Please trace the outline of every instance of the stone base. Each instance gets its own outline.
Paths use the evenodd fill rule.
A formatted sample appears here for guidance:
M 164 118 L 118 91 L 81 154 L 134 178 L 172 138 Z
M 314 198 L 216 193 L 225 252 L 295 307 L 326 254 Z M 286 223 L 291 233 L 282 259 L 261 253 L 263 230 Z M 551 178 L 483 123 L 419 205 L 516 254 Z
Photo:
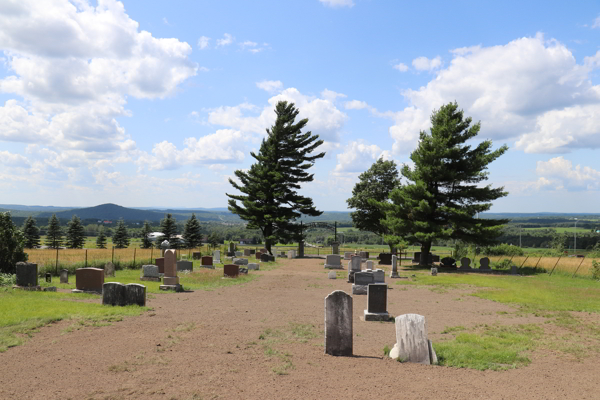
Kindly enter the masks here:
M 160 290 L 169 291 L 174 291 L 179 292 L 183 291 L 183 286 L 179 284 L 174 284 L 176 285 L 160 285 L 159 288 Z
M 213 265 L 201 265 L 202 268 L 215 269 L 215 266 Z
M 391 278 L 400 278 L 400 277 L 397 272 L 392 271 L 389 276 Z
M 368 285 L 359 285 L 353 284 L 352 287 L 352 294 L 355 295 L 367 295 Z
M 41 286 L 19 286 L 15 285 L 11 288 L 16 289 L 17 289 L 29 291 L 42 291 Z
M 390 316 L 388 312 L 382 313 L 369 313 L 368 310 L 364 310 L 364 321 L 388 321 L 390 320 Z
M 102 292 L 95 291 L 91 291 L 76 289 L 72 289 L 71 292 L 74 293 L 94 294 L 102 294 Z
M 147 277 L 141 276 L 140 279 L 142 281 L 146 281 L 161 282 L 162 279 L 159 277 Z
M 164 277 L 163 280 L 164 285 L 167 286 L 179 285 L 179 277 Z
M 324 267 L 326 269 L 346 269 L 341 265 L 335 265 L 325 264 Z

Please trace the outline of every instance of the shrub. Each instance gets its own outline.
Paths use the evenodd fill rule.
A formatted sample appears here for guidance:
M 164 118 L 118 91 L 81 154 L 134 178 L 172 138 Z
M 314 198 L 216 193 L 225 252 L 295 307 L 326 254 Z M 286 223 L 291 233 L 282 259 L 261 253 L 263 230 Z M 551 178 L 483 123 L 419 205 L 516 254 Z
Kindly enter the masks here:
M 600 279 L 600 263 L 594 260 L 593 262 L 592 260 L 592 278 L 596 280 Z
M 491 256 L 520 256 L 524 255 L 524 251 L 520 247 L 512 245 L 504 244 L 500 244 L 498 245 L 484 248 L 484 254 Z

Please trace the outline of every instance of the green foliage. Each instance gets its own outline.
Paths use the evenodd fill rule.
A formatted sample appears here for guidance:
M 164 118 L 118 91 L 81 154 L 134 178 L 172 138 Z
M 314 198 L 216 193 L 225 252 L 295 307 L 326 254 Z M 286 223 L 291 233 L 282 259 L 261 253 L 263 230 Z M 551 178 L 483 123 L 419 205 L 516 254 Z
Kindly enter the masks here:
M 411 243 L 417 242 L 421 244 L 421 265 L 426 265 L 430 249 L 433 241 L 455 239 L 480 245 L 490 245 L 502 232 L 502 225 L 508 220 L 484 219 L 476 218 L 477 214 L 489 210 L 491 206 L 491 201 L 507 195 L 502 188 L 494 188 L 480 185 L 488 176 L 486 170 L 488 165 L 507 151 L 507 147 L 503 146 L 492 152 L 492 142 L 488 140 L 482 141 L 474 148 L 464 143 L 476 137 L 480 129 L 480 123 L 470 126 L 472 118 L 464 118 L 456 103 L 449 103 L 433 113 L 431 119 L 432 126 L 430 134 L 422 131 L 417 149 L 411 153 L 411 159 L 414 163 L 414 169 L 406 165 L 402 168 L 402 174 L 410 183 L 393 190 L 390 195 L 391 203 L 383 202 L 379 203 L 386 211 L 386 218 L 383 223 L 394 235 L 404 239 Z
M 0 287 L 3 286 L 11 286 L 16 285 L 16 274 L 10 274 L 0 273 Z
M 22 230 L 24 235 L 25 241 L 25 248 L 34 248 L 40 245 L 40 238 L 39 229 L 36 225 L 36 220 L 30 215 L 26 220 L 23 226 Z
M 58 218 L 54 213 L 49 219 L 47 231 L 46 236 L 46 245 L 51 248 L 55 249 L 60 247 L 62 243 L 62 231 L 60 227 L 60 223 Z
M 595 280 L 599 280 L 600 278 L 600 263 L 594 260 L 592 262 L 592 278 Z
M 524 255 L 524 251 L 520 247 L 512 245 L 504 244 L 500 244 L 495 246 L 490 247 L 486 247 L 483 249 L 483 253 L 488 256 L 520 256 Z
M 467 245 L 461 241 L 457 241 L 454 247 L 453 252 L 453 258 L 457 260 L 459 260 L 464 257 L 467 257 L 469 249 Z
M 183 236 L 185 247 L 190 248 L 194 248 L 200 246 L 202 242 L 202 230 L 199 222 L 193 213 L 192 216 L 186 221 L 184 229 Z
M 104 227 L 100 226 L 96 240 L 96 247 L 99 249 L 104 249 L 106 248 L 107 240 Z
M 142 242 L 141 247 L 147 249 L 152 247 L 153 245 L 152 241 L 149 239 L 149 235 L 152 231 L 152 229 L 148 221 L 145 221 L 143 227 L 141 234 L 142 234 Z
M 129 237 L 128 232 L 123 219 L 120 219 L 117 224 L 117 227 L 114 235 L 112 239 L 113 243 L 116 248 L 127 248 L 129 245 Z
M 567 234 L 566 233 L 560 234 L 559 235 L 558 233 L 553 235 L 552 242 L 551 240 L 550 247 L 557 253 L 563 253 L 567 247 L 569 238 Z
M 311 155 L 324 142 L 310 132 L 302 133 L 301 131 L 309 121 L 304 119 L 295 124 L 295 119 L 299 112 L 292 103 L 281 101 L 275 106 L 276 122 L 267 132 L 267 137 L 263 139 L 258 155 L 252 152 L 251 156 L 257 160 L 246 173 L 240 169 L 234 172 L 240 184 L 229 178 L 231 185 L 241 193 L 240 195 L 227 194 L 230 211 L 249 223 L 246 228 L 260 229 L 265 240 L 265 248 L 271 253 L 271 245 L 278 242 L 289 243 L 300 238 L 300 225 L 294 222 L 303 215 L 319 216 L 322 212 L 315 209 L 312 199 L 297 194 L 303 183 L 313 181 L 314 175 L 307 172 L 314 164 L 315 160 L 324 157 L 325 153 L 318 153 Z
M 10 212 L 0 213 L 0 273 L 15 273 L 16 263 L 22 261 L 27 261 L 28 257 L 24 250 L 25 239 L 23 234 L 12 221 Z
M 78 248 L 82 248 L 84 244 L 85 240 L 85 233 L 84 228 L 79 217 L 74 214 L 70 222 L 69 220 L 66 236 L 66 247 L 73 249 Z
M 388 201 L 389 195 L 392 190 L 400 186 L 400 181 L 396 163 L 393 161 L 385 161 L 381 157 L 366 171 L 359 175 L 359 180 L 354 187 L 352 193 L 352 197 L 346 200 L 348 207 L 356 209 L 351 215 L 354 226 L 358 229 L 364 231 L 372 232 L 379 235 L 388 235 L 392 232 L 381 222 L 385 217 L 385 210 L 381 207 L 380 203 Z M 394 244 L 399 244 L 400 242 L 392 238 L 393 243 L 388 243 L 393 251 Z
M 222 239 L 218 233 L 214 232 L 208 236 L 208 243 L 210 244 L 211 248 L 216 248 L 222 241 Z
M 176 219 L 168 212 L 161 221 L 160 225 L 161 231 L 164 235 L 158 240 L 161 242 L 166 240 L 174 247 L 172 248 L 177 248 L 176 238 L 177 232 Z

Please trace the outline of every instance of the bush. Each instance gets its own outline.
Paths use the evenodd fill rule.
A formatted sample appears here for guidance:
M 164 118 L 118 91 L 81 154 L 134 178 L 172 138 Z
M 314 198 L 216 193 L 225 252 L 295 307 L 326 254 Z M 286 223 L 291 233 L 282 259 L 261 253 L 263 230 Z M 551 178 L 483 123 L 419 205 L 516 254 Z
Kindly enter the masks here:
M 491 256 L 520 256 L 524 255 L 524 251 L 520 247 L 512 245 L 504 244 L 500 244 L 498 245 L 484 248 L 484 254 Z
M 600 263 L 594 260 L 593 262 L 592 260 L 592 278 L 596 280 L 600 279 Z
M 16 284 L 16 275 L 14 274 L 0 274 L 0 286 L 12 286 Z
M 10 212 L 0 213 L 0 272 L 7 273 L 14 273 L 16 269 L 16 263 L 22 261 L 27 261 L 28 255 L 24 252 L 25 238 L 23 234 L 15 225 L 12 221 Z

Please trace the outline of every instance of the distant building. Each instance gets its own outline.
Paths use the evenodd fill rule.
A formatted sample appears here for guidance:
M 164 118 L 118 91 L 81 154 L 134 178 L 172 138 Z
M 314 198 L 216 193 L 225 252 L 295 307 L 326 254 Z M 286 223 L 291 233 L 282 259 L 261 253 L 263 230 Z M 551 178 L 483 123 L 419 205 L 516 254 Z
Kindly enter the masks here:
M 253 243 L 253 239 L 239 239 L 239 244 L 243 245 L 244 244 L 251 244 Z
M 159 238 L 163 236 L 163 233 L 161 232 L 152 232 L 148 234 L 148 239 L 152 242 L 156 241 Z

